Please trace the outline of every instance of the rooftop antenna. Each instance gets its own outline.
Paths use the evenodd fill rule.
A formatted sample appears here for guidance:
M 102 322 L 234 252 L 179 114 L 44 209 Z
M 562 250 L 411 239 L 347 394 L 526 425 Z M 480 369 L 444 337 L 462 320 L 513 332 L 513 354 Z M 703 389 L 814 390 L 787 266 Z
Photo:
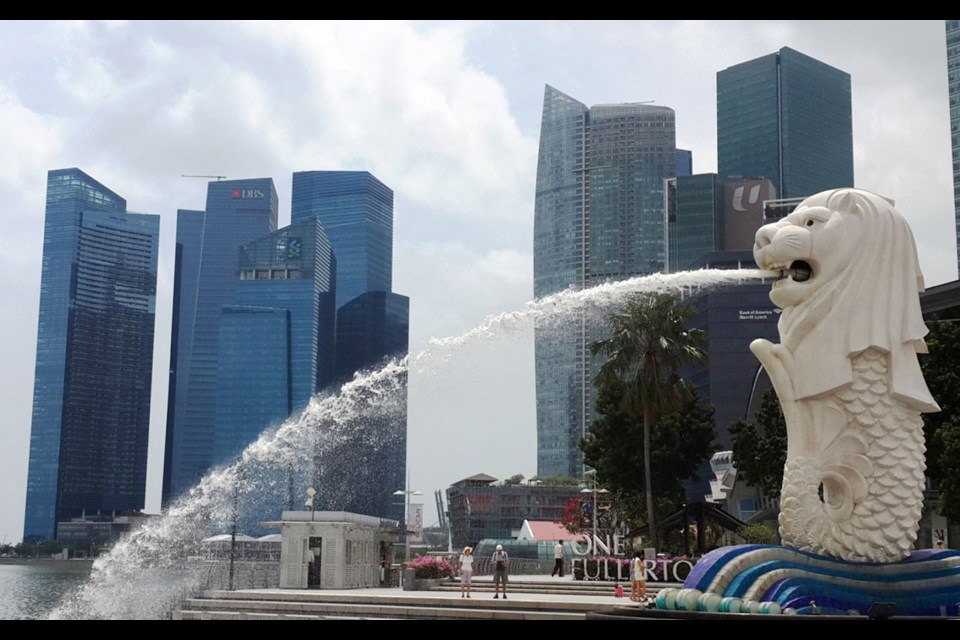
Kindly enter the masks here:
M 193 175 L 181 174 L 181 177 L 190 178 L 214 178 L 218 181 L 222 180 L 227 178 L 227 176 L 217 175 Z

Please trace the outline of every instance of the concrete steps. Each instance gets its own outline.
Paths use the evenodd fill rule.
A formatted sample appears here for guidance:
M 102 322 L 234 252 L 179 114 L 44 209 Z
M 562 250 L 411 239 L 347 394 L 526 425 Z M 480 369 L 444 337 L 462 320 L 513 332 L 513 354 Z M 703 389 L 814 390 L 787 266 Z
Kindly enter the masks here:
M 228 619 L 329 619 L 337 618 L 366 619 L 500 619 L 523 620 L 584 620 L 589 612 L 598 609 L 594 604 L 561 602 L 547 603 L 522 600 L 517 596 L 511 599 L 469 598 L 432 597 L 427 595 L 405 596 L 363 596 L 362 591 L 356 595 L 336 597 L 310 593 L 284 594 L 245 593 L 241 592 L 207 594 L 203 597 L 189 600 L 174 614 L 173 619 L 215 620 Z
M 579 581 L 574 581 L 567 579 L 525 581 L 521 578 L 511 578 L 508 584 L 508 594 L 520 593 L 539 594 L 559 594 L 610 597 L 614 597 L 617 582 Z M 490 581 L 476 581 L 472 582 L 472 592 L 493 595 L 494 587 Z M 441 583 L 435 591 L 460 593 L 460 584 L 458 580 Z M 667 586 L 680 587 L 679 583 L 658 586 L 654 583 L 648 583 L 647 596 L 655 596 L 658 590 Z M 621 582 L 624 592 L 624 597 L 629 599 L 630 589 L 630 582 Z
M 508 599 L 493 599 L 493 586 L 489 579 L 474 580 L 471 598 L 460 598 L 459 581 L 449 581 L 430 591 L 405 591 L 400 589 L 308 590 L 263 589 L 230 591 L 207 591 L 200 597 L 189 599 L 172 615 L 173 619 L 200 620 L 407 619 L 585 620 L 595 613 L 617 614 L 625 607 L 638 607 L 627 598 L 614 598 L 614 583 L 595 583 L 558 579 L 552 582 L 541 577 L 535 580 L 510 579 Z M 655 594 L 655 588 L 650 588 L 650 595 Z

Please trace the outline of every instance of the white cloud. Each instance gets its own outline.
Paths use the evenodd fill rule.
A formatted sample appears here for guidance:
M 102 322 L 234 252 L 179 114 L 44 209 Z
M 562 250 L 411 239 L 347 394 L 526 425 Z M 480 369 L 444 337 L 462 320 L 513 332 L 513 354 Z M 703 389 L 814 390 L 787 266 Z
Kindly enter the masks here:
M 519 308 L 532 297 L 532 254 L 510 249 L 494 249 L 482 251 L 462 241 L 401 243 L 395 246 L 395 262 L 398 266 L 394 289 L 411 297 L 411 352 L 424 347 L 429 338 L 459 335 L 479 324 L 488 316 L 507 310 Z
M 32 202 L 43 202 L 47 165 L 63 145 L 59 123 L 53 118 L 35 112 L 26 107 L 15 93 L 0 79 L 0 121 L 3 125 L 0 129 L 0 148 L 4 149 L 0 157 L 0 188 L 12 191 L 17 197 Z

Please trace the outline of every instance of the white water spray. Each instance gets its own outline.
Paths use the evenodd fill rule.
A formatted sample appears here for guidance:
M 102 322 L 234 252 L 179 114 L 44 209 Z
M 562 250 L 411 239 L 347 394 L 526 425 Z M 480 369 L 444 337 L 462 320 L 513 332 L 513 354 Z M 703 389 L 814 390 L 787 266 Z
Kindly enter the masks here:
M 316 465 L 330 459 L 351 464 L 351 450 L 357 445 L 357 425 L 372 420 L 383 428 L 363 430 L 367 455 L 396 445 L 404 437 L 402 420 L 390 420 L 405 407 L 407 375 L 427 375 L 468 345 L 501 337 L 536 323 L 539 330 L 562 326 L 574 317 L 598 321 L 633 292 L 677 292 L 688 295 L 724 284 L 737 283 L 768 275 L 757 270 L 701 270 L 668 274 L 658 274 L 598 285 L 586 290 L 569 290 L 527 303 L 523 309 L 493 316 L 477 327 L 457 337 L 430 340 L 429 346 L 413 356 L 389 362 L 378 370 L 360 373 L 335 394 L 318 394 L 301 414 L 266 432 L 244 450 L 235 463 L 212 470 L 195 487 L 164 512 L 118 542 L 110 552 L 95 561 L 89 581 L 68 595 L 50 615 L 55 619 L 164 619 L 185 600 L 205 588 L 208 577 L 201 562 L 202 540 L 210 535 L 212 524 L 235 521 L 237 509 L 263 513 L 265 500 L 277 515 L 287 505 L 281 500 L 288 478 L 310 478 Z M 351 490 L 363 493 L 363 486 Z

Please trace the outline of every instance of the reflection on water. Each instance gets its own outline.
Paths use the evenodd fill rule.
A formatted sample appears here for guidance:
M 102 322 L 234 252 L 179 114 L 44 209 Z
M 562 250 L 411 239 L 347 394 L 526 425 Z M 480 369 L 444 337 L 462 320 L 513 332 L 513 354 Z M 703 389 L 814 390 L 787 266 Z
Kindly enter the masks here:
M 89 576 L 92 563 L 85 561 L 37 561 L 23 564 L 0 564 L 0 620 L 35 619 L 45 619 L 66 592 L 85 581 Z

